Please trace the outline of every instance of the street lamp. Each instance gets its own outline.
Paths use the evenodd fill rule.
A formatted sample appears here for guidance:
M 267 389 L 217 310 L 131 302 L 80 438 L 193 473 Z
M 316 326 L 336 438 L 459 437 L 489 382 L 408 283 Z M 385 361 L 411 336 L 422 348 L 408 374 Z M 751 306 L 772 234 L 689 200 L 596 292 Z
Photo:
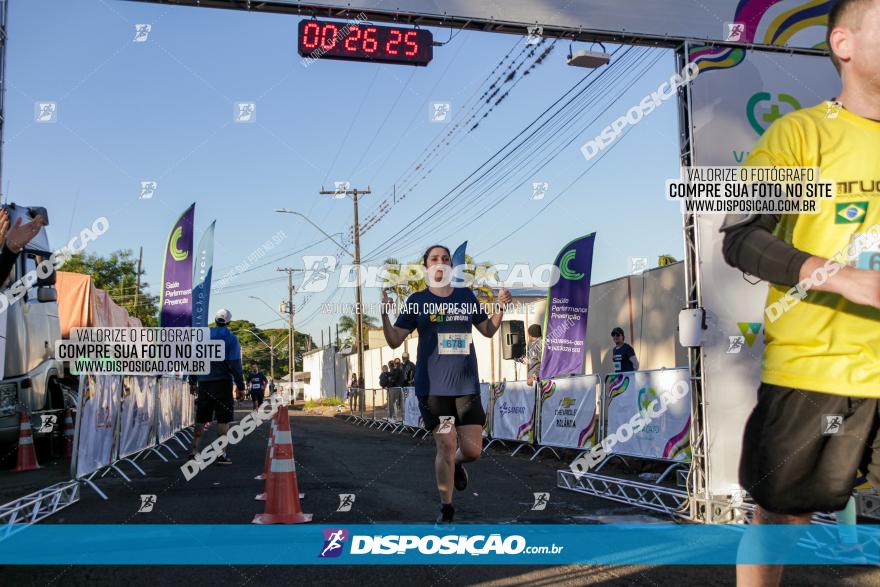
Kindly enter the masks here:
M 349 250 L 306 216 L 301 213 L 287 209 L 276 209 L 275 212 L 293 214 L 302 218 L 347 253 L 352 256 L 356 270 L 356 319 L 358 366 L 360 377 L 364 377 L 364 340 L 362 286 L 361 281 L 359 228 L 358 211 L 358 196 L 371 193 L 370 188 L 364 190 L 346 190 L 343 195 L 348 196 L 349 194 L 353 197 L 354 209 L 354 222 L 353 226 L 354 236 L 354 252 Z M 341 192 L 329 192 L 322 189 L 320 194 L 330 194 L 338 197 Z
M 255 299 L 262 302 L 268 308 L 282 319 L 287 320 L 282 315 L 269 305 L 266 301 L 259 297 L 258 296 L 250 295 L 249 298 L 254 299 Z
M 292 296 L 292 289 L 290 295 L 290 300 L 288 309 L 289 315 L 287 319 L 289 328 L 288 339 L 288 375 L 290 382 L 290 389 L 293 389 L 295 357 L 295 340 L 292 316 L 293 311 Z M 250 295 L 249 298 L 255 299 L 261 302 L 281 319 L 286 319 L 280 313 L 275 310 L 264 300 L 258 296 Z M 274 379 L 274 360 L 273 362 L 273 381 Z M 289 275 L 289 282 L 290 280 L 290 273 Z
M 330 240 L 339 247 L 346 253 L 353 256 L 353 253 L 337 240 L 333 238 L 333 235 L 329 234 L 303 214 L 295 211 L 284 208 L 275 209 L 275 212 L 292 214 L 300 217 L 310 224 L 325 236 L 326 238 Z M 343 235 L 339 232 L 334 234 Z

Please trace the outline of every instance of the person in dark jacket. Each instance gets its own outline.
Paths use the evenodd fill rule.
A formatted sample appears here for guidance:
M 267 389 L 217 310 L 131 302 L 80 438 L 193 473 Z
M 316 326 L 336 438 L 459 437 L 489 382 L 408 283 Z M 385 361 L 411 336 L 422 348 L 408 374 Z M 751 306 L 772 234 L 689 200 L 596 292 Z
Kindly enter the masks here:
M 406 351 L 402 356 L 402 361 L 401 368 L 403 377 L 402 386 L 411 387 L 414 385 L 416 367 L 415 363 L 410 361 L 410 356 Z
M 218 426 L 218 437 L 226 435 L 234 412 L 233 394 L 232 387 L 233 381 L 240 395 L 244 389 L 240 344 L 236 335 L 229 330 L 227 326 L 232 316 L 228 310 L 220 309 L 215 316 L 216 326 L 211 328 L 209 337 L 213 340 L 223 340 L 225 344 L 225 359 L 221 361 L 212 361 L 209 375 L 198 375 L 198 390 L 195 431 L 190 459 L 200 452 L 199 447 L 205 424 L 216 419 Z M 214 461 L 219 464 L 232 464 L 224 451 L 222 455 Z
M 388 364 L 388 370 L 389 374 L 388 381 L 388 387 L 397 387 L 401 384 L 402 378 L 402 372 L 400 368 L 394 360 L 390 360 Z
M 383 365 L 381 369 L 381 373 L 379 379 L 380 388 L 385 389 L 389 387 L 389 379 L 390 375 L 388 365 Z

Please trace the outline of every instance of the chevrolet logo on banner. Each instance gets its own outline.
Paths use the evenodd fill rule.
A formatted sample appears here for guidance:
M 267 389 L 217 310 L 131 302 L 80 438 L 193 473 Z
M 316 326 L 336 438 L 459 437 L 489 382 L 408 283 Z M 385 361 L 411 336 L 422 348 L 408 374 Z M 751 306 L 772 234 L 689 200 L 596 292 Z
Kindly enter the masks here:
M 867 213 L 868 202 L 853 202 L 849 203 L 839 203 L 835 205 L 835 224 L 862 223 Z

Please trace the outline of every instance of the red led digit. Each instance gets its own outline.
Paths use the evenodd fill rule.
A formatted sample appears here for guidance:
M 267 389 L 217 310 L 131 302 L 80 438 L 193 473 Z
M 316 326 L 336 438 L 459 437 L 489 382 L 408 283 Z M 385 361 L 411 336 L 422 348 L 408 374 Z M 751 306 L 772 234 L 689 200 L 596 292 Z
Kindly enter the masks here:
M 356 52 L 358 48 L 357 43 L 361 37 L 361 29 L 355 25 L 350 28 L 350 32 L 344 43 L 344 47 L 346 51 L 352 52 Z
M 412 56 L 416 55 L 419 47 L 417 42 L 415 40 L 417 37 L 417 32 L 413 30 L 406 33 L 404 40 L 407 47 L 405 54 L 407 56 Z
M 304 47 L 310 49 L 316 48 L 319 42 L 320 34 L 320 26 L 314 22 L 308 22 L 303 29 L 302 42 Z
M 322 28 L 321 43 L 322 48 L 326 50 L 331 50 L 336 46 L 338 30 L 334 24 L 327 24 Z
M 364 52 L 372 54 L 376 51 L 378 46 L 378 42 L 376 38 L 377 28 L 375 27 L 369 27 L 365 29 L 363 36 L 363 43 L 362 47 Z
M 385 49 L 386 53 L 392 55 L 399 55 L 399 46 L 402 39 L 401 31 L 396 29 L 392 29 L 389 33 L 389 39 L 386 44 Z

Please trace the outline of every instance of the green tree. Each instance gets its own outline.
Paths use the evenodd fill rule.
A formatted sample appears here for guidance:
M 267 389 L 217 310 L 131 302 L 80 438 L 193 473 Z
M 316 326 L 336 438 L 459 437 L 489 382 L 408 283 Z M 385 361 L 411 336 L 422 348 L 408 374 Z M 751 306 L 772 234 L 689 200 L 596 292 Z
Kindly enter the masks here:
M 424 271 L 420 272 L 419 277 L 410 277 L 405 283 L 401 283 L 401 275 L 412 275 L 404 270 L 396 259 L 390 258 L 385 261 L 387 276 L 385 280 L 387 290 L 395 299 L 396 303 L 403 303 L 408 295 L 428 288 Z M 466 254 L 465 259 L 466 266 L 464 272 L 478 300 L 482 302 L 491 303 L 494 299 L 494 293 L 491 287 L 485 283 L 485 279 L 492 265 L 489 261 L 478 263 L 470 256 Z M 421 259 L 410 262 L 410 265 L 421 265 Z M 340 331 L 342 328 L 342 321 L 340 321 Z
M 286 328 L 260 329 L 254 323 L 247 320 L 233 320 L 228 324 L 229 328 L 238 338 L 241 346 L 243 367 L 246 373 L 250 371 L 251 363 L 257 363 L 258 367 L 267 377 L 271 377 L 271 356 L 270 351 L 266 344 L 275 344 L 274 373 L 276 378 L 285 377 L 288 373 L 288 346 L 286 340 L 289 332 Z M 295 331 L 295 341 L 294 370 L 303 371 L 303 362 L 302 355 L 310 346 L 314 349 L 314 344 L 309 334 Z
M 389 293 L 395 303 L 402 304 L 413 291 L 412 282 L 401 278 L 402 271 L 403 269 L 396 258 L 389 258 L 385 260 L 384 267 L 386 272 L 383 281 L 383 289 Z
M 140 319 L 144 326 L 158 326 L 158 296 L 150 295 L 147 290 L 149 284 L 143 279 L 144 269 L 140 273 L 140 287 L 138 288 L 137 260 L 131 250 L 119 250 L 105 257 L 94 254 L 75 253 L 61 266 L 60 270 L 90 275 L 96 287 L 106 291 L 117 304 L 125 308 L 129 314 Z

